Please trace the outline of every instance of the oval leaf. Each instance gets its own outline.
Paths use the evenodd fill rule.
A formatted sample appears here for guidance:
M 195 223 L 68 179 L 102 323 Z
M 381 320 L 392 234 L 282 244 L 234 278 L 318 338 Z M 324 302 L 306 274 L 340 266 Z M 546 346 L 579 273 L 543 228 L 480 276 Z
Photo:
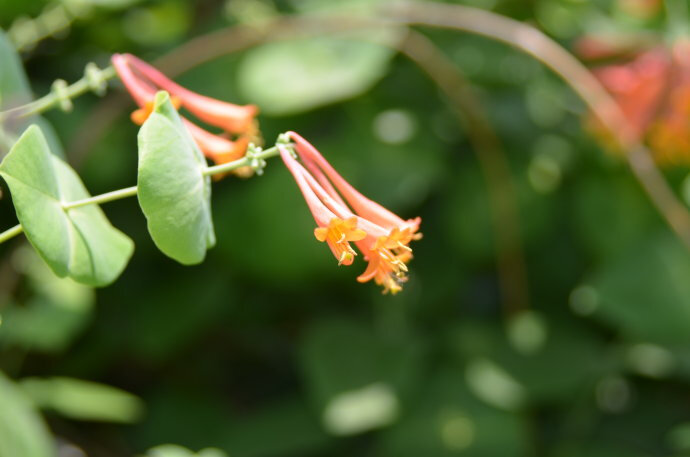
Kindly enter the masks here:
M 0 372 L 0 457 L 53 457 L 55 453 L 47 428 L 31 403 L 15 385 Z
M 140 130 L 138 137 L 139 146 L 138 199 L 148 223 L 148 229 L 155 244 L 163 253 L 183 264 L 196 264 L 202 262 L 208 249 L 214 246 L 215 238 L 210 205 L 211 185 L 209 177 L 202 175 L 207 163 L 190 136 L 171 102 L 167 92 L 158 92 L 153 111 Z
M 20 385 L 32 400 L 42 408 L 54 410 L 66 417 L 81 420 L 127 423 L 133 423 L 140 419 L 144 408 L 141 400 L 137 397 L 120 389 L 108 385 L 66 377 L 56 377 L 52 378 L 26 378 L 20 381 Z
M 133 251 L 133 242 L 125 235 L 113 227 L 96 204 L 67 210 L 63 209 L 63 203 L 89 198 L 89 194 L 75 171 L 66 163 L 51 153 L 41 129 L 34 125 L 26 130 L 0 165 L 0 174 L 9 185 L 18 219 L 28 239 L 55 274 L 61 277 L 68 276 L 79 282 L 95 286 L 104 286 L 115 280 L 125 267 Z
M 385 74 L 389 62 L 394 53 L 391 49 L 374 43 L 329 37 L 321 37 L 271 43 L 253 49 L 246 54 L 239 69 L 239 84 L 246 98 L 259 105 L 264 113 L 278 115 L 285 115 L 306 111 L 310 109 L 356 96 L 367 90 Z M 384 39 L 391 39 L 386 35 Z

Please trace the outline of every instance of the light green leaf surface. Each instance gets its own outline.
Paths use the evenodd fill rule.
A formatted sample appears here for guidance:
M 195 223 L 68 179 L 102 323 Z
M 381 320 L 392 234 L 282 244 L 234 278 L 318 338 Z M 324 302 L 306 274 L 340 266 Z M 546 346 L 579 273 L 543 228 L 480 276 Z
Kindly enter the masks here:
M 125 267 L 133 251 L 133 242 L 125 235 L 113 227 L 96 204 L 65 210 L 62 203 L 85 199 L 90 197 L 79 177 L 66 163 L 52 154 L 40 129 L 32 125 L 20 138 L 0 165 L 0 174 L 9 185 L 18 219 L 22 225 L 28 239 L 55 274 L 61 277 L 69 276 L 76 281 L 95 286 L 104 286 L 115 280 Z
M 320 37 L 271 43 L 255 48 L 246 54 L 238 70 L 239 84 L 245 98 L 259 105 L 264 113 L 276 115 L 293 114 L 356 96 L 366 91 L 383 76 L 394 53 L 390 48 L 370 42 L 341 38 Z M 385 34 L 382 38 L 388 41 L 397 39 L 397 34 Z M 370 31 L 365 38 L 377 37 L 381 34 Z
M 51 457 L 56 454 L 48 431 L 40 416 L 31 403 L 15 385 L 0 372 L 0 457 Z
M 140 130 L 138 138 L 139 144 L 138 197 L 142 209 L 147 219 L 149 232 L 157 247 L 165 254 L 183 264 L 196 264 L 202 262 L 208 249 L 216 245 L 210 205 L 211 187 L 210 178 L 202 175 L 207 163 L 182 123 L 166 92 L 159 92 L 156 96 L 154 110 Z
M 28 378 L 21 380 L 20 386 L 39 407 L 56 411 L 64 416 L 74 419 L 126 423 L 136 422 L 141 416 L 144 408 L 143 403 L 139 398 L 118 388 L 102 384 L 76 379 L 63 377 L 45 378 Z

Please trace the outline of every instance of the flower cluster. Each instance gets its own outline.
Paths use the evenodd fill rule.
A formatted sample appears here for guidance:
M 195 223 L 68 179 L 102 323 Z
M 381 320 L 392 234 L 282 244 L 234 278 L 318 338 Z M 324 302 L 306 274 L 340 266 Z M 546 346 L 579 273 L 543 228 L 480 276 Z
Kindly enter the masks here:
M 339 174 L 310 143 L 294 132 L 288 132 L 301 163 L 292 154 L 284 145 L 279 145 L 281 157 L 295 179 L 318 226 L 313 233 L 318 241 L 326 242 L 340 265 L 352 265 L 356 252 L 350 243 L 354 243 L 368 262 L 366 270 L 357 278 L 359 282 L 366 282 L 372 279 L 387 292 L 394 294 L 400 291 L 407 278 L 407 264 L 412 258 L 411 241 L 420 239 L 422 234 L 418 232 L 421 219 L 404 220 L 390 211 L 362 195 Z
M 170 93 L 172 102 L 178 109 L 182 107 L 202 121 L 224 131 L 219 135 L 210 132 L 183 117 L 182 120 L 204 155 L 218 164 L 233 161 L 243 157 L 250 142 L 255 141 L 258 131 L 255 117 L 259 109 L 254 105 L 241 106 L 221 101 L 192 92 L 172 81 L 152 66 L 130 54 L 115 54 L 112 58 L 112 62 L 120 78 L 134 100 L 140 108 L 132 113 L 132 121 L 140 125 L 147 119 L 152 110 L 155 93 L 159 90 L 165 90 Z M 252 171 L 240 169 L 240 175 Z
M 618 103 L 629 123 L 631 130 L 637 138 L 649 144 L 658 163 L 664 165 L 690 164 L 690 82 L 690 42 L 686 40 L 678 40 L 670 48 L 664 45 L 656 45 L 646 49 L 634 51 L 628 46 L 619 47 L 589 38 L 579 46 L 581 55 L 586 57 L 607 58 L 634 53 L 633 59 L 621 64 L 610 64 L 596 68 L 592 71 Z M 594 132 L 604 139 L 609 140 L 598 125 L 594 123 Z

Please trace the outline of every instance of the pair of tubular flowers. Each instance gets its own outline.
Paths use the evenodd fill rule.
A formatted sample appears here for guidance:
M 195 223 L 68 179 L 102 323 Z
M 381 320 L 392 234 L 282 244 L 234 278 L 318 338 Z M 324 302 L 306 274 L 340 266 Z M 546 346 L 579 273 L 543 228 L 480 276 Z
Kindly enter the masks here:
M 411 241 L 420 239 L 422 235 L 418 233 L 420 218 L 405 220 L 360 193 L 343 178 L 310 143 L 294 132 L 287 132 L 288 137 L 292 140 L 300 163 L 285 146 L 279 145 L 281 157 L 295 179 L 318 226 L 314 232 L 317 241 L 326 242 L 340 265 L 352 265 L 356 252 L 350 243 L 354 243 L 368 262 L 366 270 L 357 278 L 359 282 L 374 281 L 383 288 L 383 292 L 398 293 L 407 279 L 407 264 L 412 258 Z
M 176 108 L 183 107 L 200 120 L 210 125 L 222 129 L 223 133 L 219 135 L 209 132 L 183 117 L 183 122 L 204 155 L 217 164 L 229 162 L 243 157 L 250 142 L 255 141 L 258 131 L 255 119 L 259 109 L 254 105 L 235 105 L 198 94 L 178 85 L 152 66 L 130 54 L 114 54 L 112 58 L 112 62 L 119 76 L 129 93 L 140 108 L 132 113 L 132 121 L 140 125 L 148 118 L 153 108 L 153 101 L 157 90 L 165 90 L 170 93 L 171 99 Z M 240 175 L 248 171 L 240 169 Z

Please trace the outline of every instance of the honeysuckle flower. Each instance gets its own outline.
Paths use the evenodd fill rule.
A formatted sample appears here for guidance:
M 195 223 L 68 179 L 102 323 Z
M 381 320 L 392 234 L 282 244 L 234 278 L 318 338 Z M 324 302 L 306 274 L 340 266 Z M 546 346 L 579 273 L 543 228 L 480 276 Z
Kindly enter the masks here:
M 690 39 L 678 39 L 670 46 L 659 43 L 638 43 L 638 49 L 631 48 L 631 42 L 624 46 L 619 46 L 615 43 L 606 48 L 606 40 L 585 37 L 584 45 L 577 46 L 588 51 L 581 55 L 589 57 L 623 58 L 623 63 L 608 64 L 593 69 L 593 73 L 616 100 L 628 121 L 630 130 L 636 138 L 649 144 L 656 162 L 662 165 L 690 164 L 690 63 Z M 615 144 L 601 126 L 590 118 L 588 122 L 594 132 L 607 145 Z M 596 47 L 591 44 L 598 43 Z
M 217 164 L 229 162 L 243 157 L 250 142 L 256 139 L 258 131 L 254 117 L 258 111 L 255 105 L 239 106 L 194 93 L 173 82 L 152 66 L 129 54 L 114 54 L 111 60 L 120 78 L 135 102 L 140 108 L 131 114 L 132 121 L 140 125 L 148 118 L 153 108 L 153 100 L 157 91 L 162 89 L 170 92 L 172 104 L 178 109 L 183 107 L 206 123 L 223 129 L 225 133 L 218 135 L 200 127 L 183 116 L 182 120 L 203 154 Z M 246 169 L 238 169 L 234 173 L 244 177 L 249 174 Z M 236 135 L 235 140 L 231 139 L 229 135 Z
M 254 105 L 247 105 L 241 106 L 221 101 L 195 93 L 177 84 L 152 66 L 130 54 L 124 54 L 124 58 L 145 77 L 160 88 L 178 97 L 184 107 L 198 118 L 207 123 L 221 128 L 229 133 L 243 134 L 250 130 L 255 117 L 258 113 L 258 108 Z
M 357 278 L 359 282 L 374 281 L 383 287 L 384 293 L 390 292 L 394 294 L 400 291 L 407 278 L 407 263 L 413 258 L 409 242 L 422 238 L 418 231 L 421 218 L 405 220 L 360 193 L 341 176 L 310 143 L 294 132 L 288 132 L 301 163 L 283 146 L 279 146 L 282 159 L 295 179 L 318 226 L 314 233 L 318 241 L 326 242 L 340 265 L 352 265 L 356 253 L 349 242 L 354 243 L 368 262 L 366 270 Z

